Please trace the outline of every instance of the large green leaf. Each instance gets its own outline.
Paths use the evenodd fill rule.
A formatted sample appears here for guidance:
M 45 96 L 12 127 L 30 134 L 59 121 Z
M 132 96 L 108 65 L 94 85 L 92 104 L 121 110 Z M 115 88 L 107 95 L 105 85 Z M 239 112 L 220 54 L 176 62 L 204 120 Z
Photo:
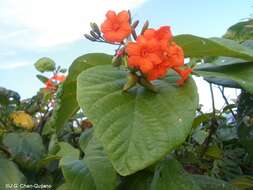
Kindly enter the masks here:
M 47 124 L 45 128 L 44 134 L 49 132 L 52 127 L 56 129 L 56 131 L 59 131 L 73 114 L 79 109 L 79 106 L 76 99 L 76 80 L 78 75 L 83 71 L 89 68 L 97 65 L 106 64 L 110 64 L 111 62 L 112 57 L 106 54 L 98 53 L 90 53 L 92 54 L 87 54 L 79 57 L 74 61 L 69 69 L 69 73 L 60 90 L 59 91 L 58 98 L 58 102 L 56 108 L 55 108 L 51 119 Z
M 89 190 L 105 190 L 105 186 L 107 190 L 114 190 L 116 187 L 116 173 L 113 168 L 110 162 L 104 152 L 100 144 L 93 138 L 89 143 L 85 150 L 85 156 L 83 160 L 74 160 L 70 158 L 66 158 L 63 160 L 61 160 L 61 164 L 64 176 L 67 183 L 70 189 Z
M 217 179 L 202 175 L 193 175 L 192 177 L 197 184 L 204 190 L 238 190 L 237 188 L 222 180 Z
M 246 40 L 253 39 L 253 31 L 252 29 L 253 25 L 253 21 L 251 18 L 250 20 L 241 22 L 235 24 L 230 27 L 229 28 L 223 37 L 229 39 L 235 40 L 239 42 L 242 42 Z
M 201 190 L 201 189 L 192 179 L 190 175 L 185 172 L 180 164 L 180 163 L 175 160 L 165 160 L 157 166 L 153 180 L 151 186 L 151 190 Z
M 231 81 L 235 83 L 242 88 L 250 92 L 253 92 L 253 74 L 252 76 L 253 70 L 253 62 L 243 62 L 241 63 L 237 63 L 221 65 L 203 64 L 198 66 L 194 69 L 194 73 L 200 76 L 202 76 L 206 78 L 210 81 L 219 84 L 234 87 L 235 85 L 233 86 L 232 83 L 227 83 L 227 85 L 223 83 L 222 84 L 222 80 L 229 81 Z
M 19 189 L 21 188 L 10 187 L 12 185 L 17 184 L 19 187 L 19 184 L 25 184 L 26 182 L 25 176 L 21 173 L 17 167 L 13 162 L 6 159 L 4 159 L 0 158 L 0 189 Z M 9 184 L 10 186 L 8 186 Z
M 251 78 L 246 76 L 250 76 L 253 70 L 253 63 L 251 64 L 245 65 L 245 63 L 250 63 L 245 60 L 237 58 L 227 57 L 220 56 L 215 59 L 209 65 L 207 64 L 203 64 L 199 65 L 196 69 L 198 74 L 203 75 L 205 80 L 212 83 L 224 86 L 224 87 L 239 88 L 243 88 L 249 91 L 253 90 L 252 89 L 251 84 L 252 79 Z M 253 46 L 253 42 L 252 40 L 248 40 L 241 44 L 242 45 L 251 49 L 252 51 Z M 198 70 L 203 70 L 205 71 L 207 69 L 208 73 L 205 72 L 198 72 Z M 245 77 L 244 74 L 245 70 L 247 71 Z M 237 68 L 235 69 L 233 71 L 233 68 Z M 219 68 L 220 68 L 222 69 L 220 71 Z M 218 74 L 217 75 L 217 71 L 218 69 Z M 234 65 L 234 64 L 238 66 L 234 66 Z M 219 66 L 221 67 L 216 67 Z
M 185 35 L 179 35 L 174 37 L 175 42 L 180 45 L 183 49 L 186 57 L 198 57 L 219 56 L 223 56 L 239 58 L 247 60 L 253 60 L 253 51 L 249 48 L 243 46 L 234 41 L 228 39 L 216 38 L 206 38 L 198 37 L 193 35 L 189 35 L 183 34 Z
M 198 102 L 198 97 L 195 84 L 193 80 L 189 79 L 183 87 L 178 87 L 176 84 L 177 76 L 171 73 L 168 77 L 162 80 L 158 80 L 154 82 L 160 93 L 154 93 L 139 86 L 132 89 L 126 93 L 122 92 L 122 88 L 126 81 L 126 72 L 110 66 L 97 66 L 86 70 L 78 76 L 77 95 L 79 103 L 89 118 L 95 125 L 95 135 L 102 143 L 115 169 L 122 175 L 129 175 L 152 164 L 163 157 L 184 141 L 190 130 L 197 106 Z
M 13 157 L 16 159 L 24 161 L 32 161 L 32 162 L 40 160 L 44 155 L 45 154 L 45 150 L 43 145 L 42 140 L 39 134 L 35 133 L 22 132 L 20 133 L 8 133 L 5 137 L 4 135 L 3 141 L 4 145 L 9 149 Z

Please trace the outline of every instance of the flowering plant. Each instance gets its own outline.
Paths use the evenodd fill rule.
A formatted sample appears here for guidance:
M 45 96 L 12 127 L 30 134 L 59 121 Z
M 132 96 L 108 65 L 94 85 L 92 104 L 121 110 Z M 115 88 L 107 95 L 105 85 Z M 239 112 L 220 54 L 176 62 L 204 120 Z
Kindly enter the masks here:
M 239 23 L 231 27 L 223 38 L 204 38 L 186 34 L 173 36 L 169 26 L 162 26 L 157 29 L 149 28 L 149 21 L 145 22 L 138 34 L 139 20 L 134 21 L 129 11 L 114 12 L 108 10 L 105 21 L 99 26 L 95 23 L 91 23 L 91 32 L 84 36 L 91 41 L 117 46 L 114 55 L 99 53 L 91 53 L 83 55 L 74 60 L 65 78 L 66 70 L 56 66 L 53 60 L 43 57 L 34 64 L 39 73 L 51 72 L 51 78 L 38 73 L 37 78 L 45 85 L 34 97 L 21 101 L 18 93 L 4 88 L 0 88 L 0 189 L 11 188 L 18 184 L 28 184 L 21 187 L 32 187 L 32 182 L 40 187 L 51 188 L 59 190 L 79 189 L 84 190 L 159 190 L 163 189 L 178 190 L 224 189 L 234 190 L 252 188 L 252 170 L 253 156 L 252 147 L 253 113 L 252 109 L 253 77 L 253 62 L 252 40 L 248 40 L 249 36 L 242 35 L 251 28 L 247 27 L 252 21 Z M 194 80 L 190 75 L 204 78 L 210 85 L 212 112 L 204 113 L 198 101 L 198 90 Z M 229 103 L 224 92 L 225 87 L 241 88 L 242 92 L 236 105 Z M 213 88 L 214 83 L 218 86 L 226 105 L 221 111 L 216 109 Z
M 162 26 L 156 30 L 149 27 L 148 21 L 143 25 L 140 35 L 136 35 L 136 29 L 140 21 L 132 21 L 131 15 L 129 11 L 122 11 L 117 14 L 113 11 L 108 11 L 106 15 L 106 20 L 101 25 L 101 31 L 95 22 L 91 24 L 92 29 L 89 34 L 85 34 L 86 38 L 92 41 L 109 43 L 118 46 L 115 54 L 113 60 L 116 66 L 120 66 L 122 63 L 129 71 L 129 79 L 123 89 L 125 91 L 132 87 L 137 83 L 154 91 L 156 90 L 150 81 L 163 78 L 166 76 L 168 70 L 172 69 L 178 73 L 181 77 L 177 82 L 178 85 L 183 85 L 192 71 L 192 69 L 186 65 L 184 65 L 184 54 L 182 48 L 174 42 L 171 30 L 169 26 Z

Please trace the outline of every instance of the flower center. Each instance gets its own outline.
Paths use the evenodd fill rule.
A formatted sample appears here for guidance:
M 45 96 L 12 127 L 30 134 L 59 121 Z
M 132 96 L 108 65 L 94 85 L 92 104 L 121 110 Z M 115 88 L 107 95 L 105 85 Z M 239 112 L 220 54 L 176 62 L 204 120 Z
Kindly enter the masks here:
M 115 24 L 114 22 L 112 27 L 114 31 L 115 31 L 119 30 L 120 26 L 120 24 L 116 22 Z

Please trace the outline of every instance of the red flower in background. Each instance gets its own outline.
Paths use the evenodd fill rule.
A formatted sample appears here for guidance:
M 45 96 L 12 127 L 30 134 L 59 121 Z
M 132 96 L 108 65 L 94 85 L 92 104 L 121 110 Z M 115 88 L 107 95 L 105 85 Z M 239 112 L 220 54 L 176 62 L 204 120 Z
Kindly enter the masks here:
M 56 85 L 64 81 L 66 77 L 63 75 L 55 75 L 52 77 L 47 81 L 46 81 L 45 85 L 46 85 L 45 89 L 50 90 L 54 90 L 56 89 Z
M 117 14 L 113 11 L 108 11 L 106 15 L 106 19 L 101 25 L 101 30 L 103 33 L 103 37 L 104 37 L 106 41 L 113 43 L 118 42 L 120 43 L 121 42 L 131 34 L 131 27 L 129 21 L 130 18 L 128 12 L 126 11 L 121 11 L 121 12 Z
M 50 80 L 46 81 L 45 85 L 46 85 L 45 89 L 50 90 L 56 89 L 55 88 L 55 86 L 53 82 L 49 79 Z

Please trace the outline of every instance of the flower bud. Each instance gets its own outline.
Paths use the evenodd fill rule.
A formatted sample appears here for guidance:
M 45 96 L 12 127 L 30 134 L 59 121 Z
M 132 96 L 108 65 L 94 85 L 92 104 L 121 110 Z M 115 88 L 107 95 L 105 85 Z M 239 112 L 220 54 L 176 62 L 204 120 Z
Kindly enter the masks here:
M 138 26 L 139 22 L 139 20 L 136 20 L 131 26 L 132 28 L 136 28 Z
M 140 77 L 139 82 L 139 84 L 148 89 L 152 91 L 153 92 L 158 92 L 158 90 L 151 82 L 146 79 L 142 77 Z
M 91 41 L 95 41 L 97 40 L 88 34 L 84 34 L 85 38 Z
M 93 32 L 94 32 L 99 36 L 101 36 L 101 33 L 99 28 L 97 24 L 93 22 L 94 23 L 90 23 L 91 28 Z
M 148 29 L 149 25 L 148 19 L 144 24 L 142 30 L 141 31 L 141 35 L 144 34 L 145 30 Z
M 128 10 L 129 20 L 130 25 L 132 21 L 132 18 L 130 10 Z
M 101 38 L 98 36 L 98 33 L 97 35 L 94 31 L 90 31 L 90 35 L 96 39 L 97 39 Z
M 133 73 L 129 73 L 128 75 L 128 79 L 126 84 L 124 85 L 123 90 L 125 92 L 133 87 L 137 84 L 138 80 L 138 76 L 137 75 Z

